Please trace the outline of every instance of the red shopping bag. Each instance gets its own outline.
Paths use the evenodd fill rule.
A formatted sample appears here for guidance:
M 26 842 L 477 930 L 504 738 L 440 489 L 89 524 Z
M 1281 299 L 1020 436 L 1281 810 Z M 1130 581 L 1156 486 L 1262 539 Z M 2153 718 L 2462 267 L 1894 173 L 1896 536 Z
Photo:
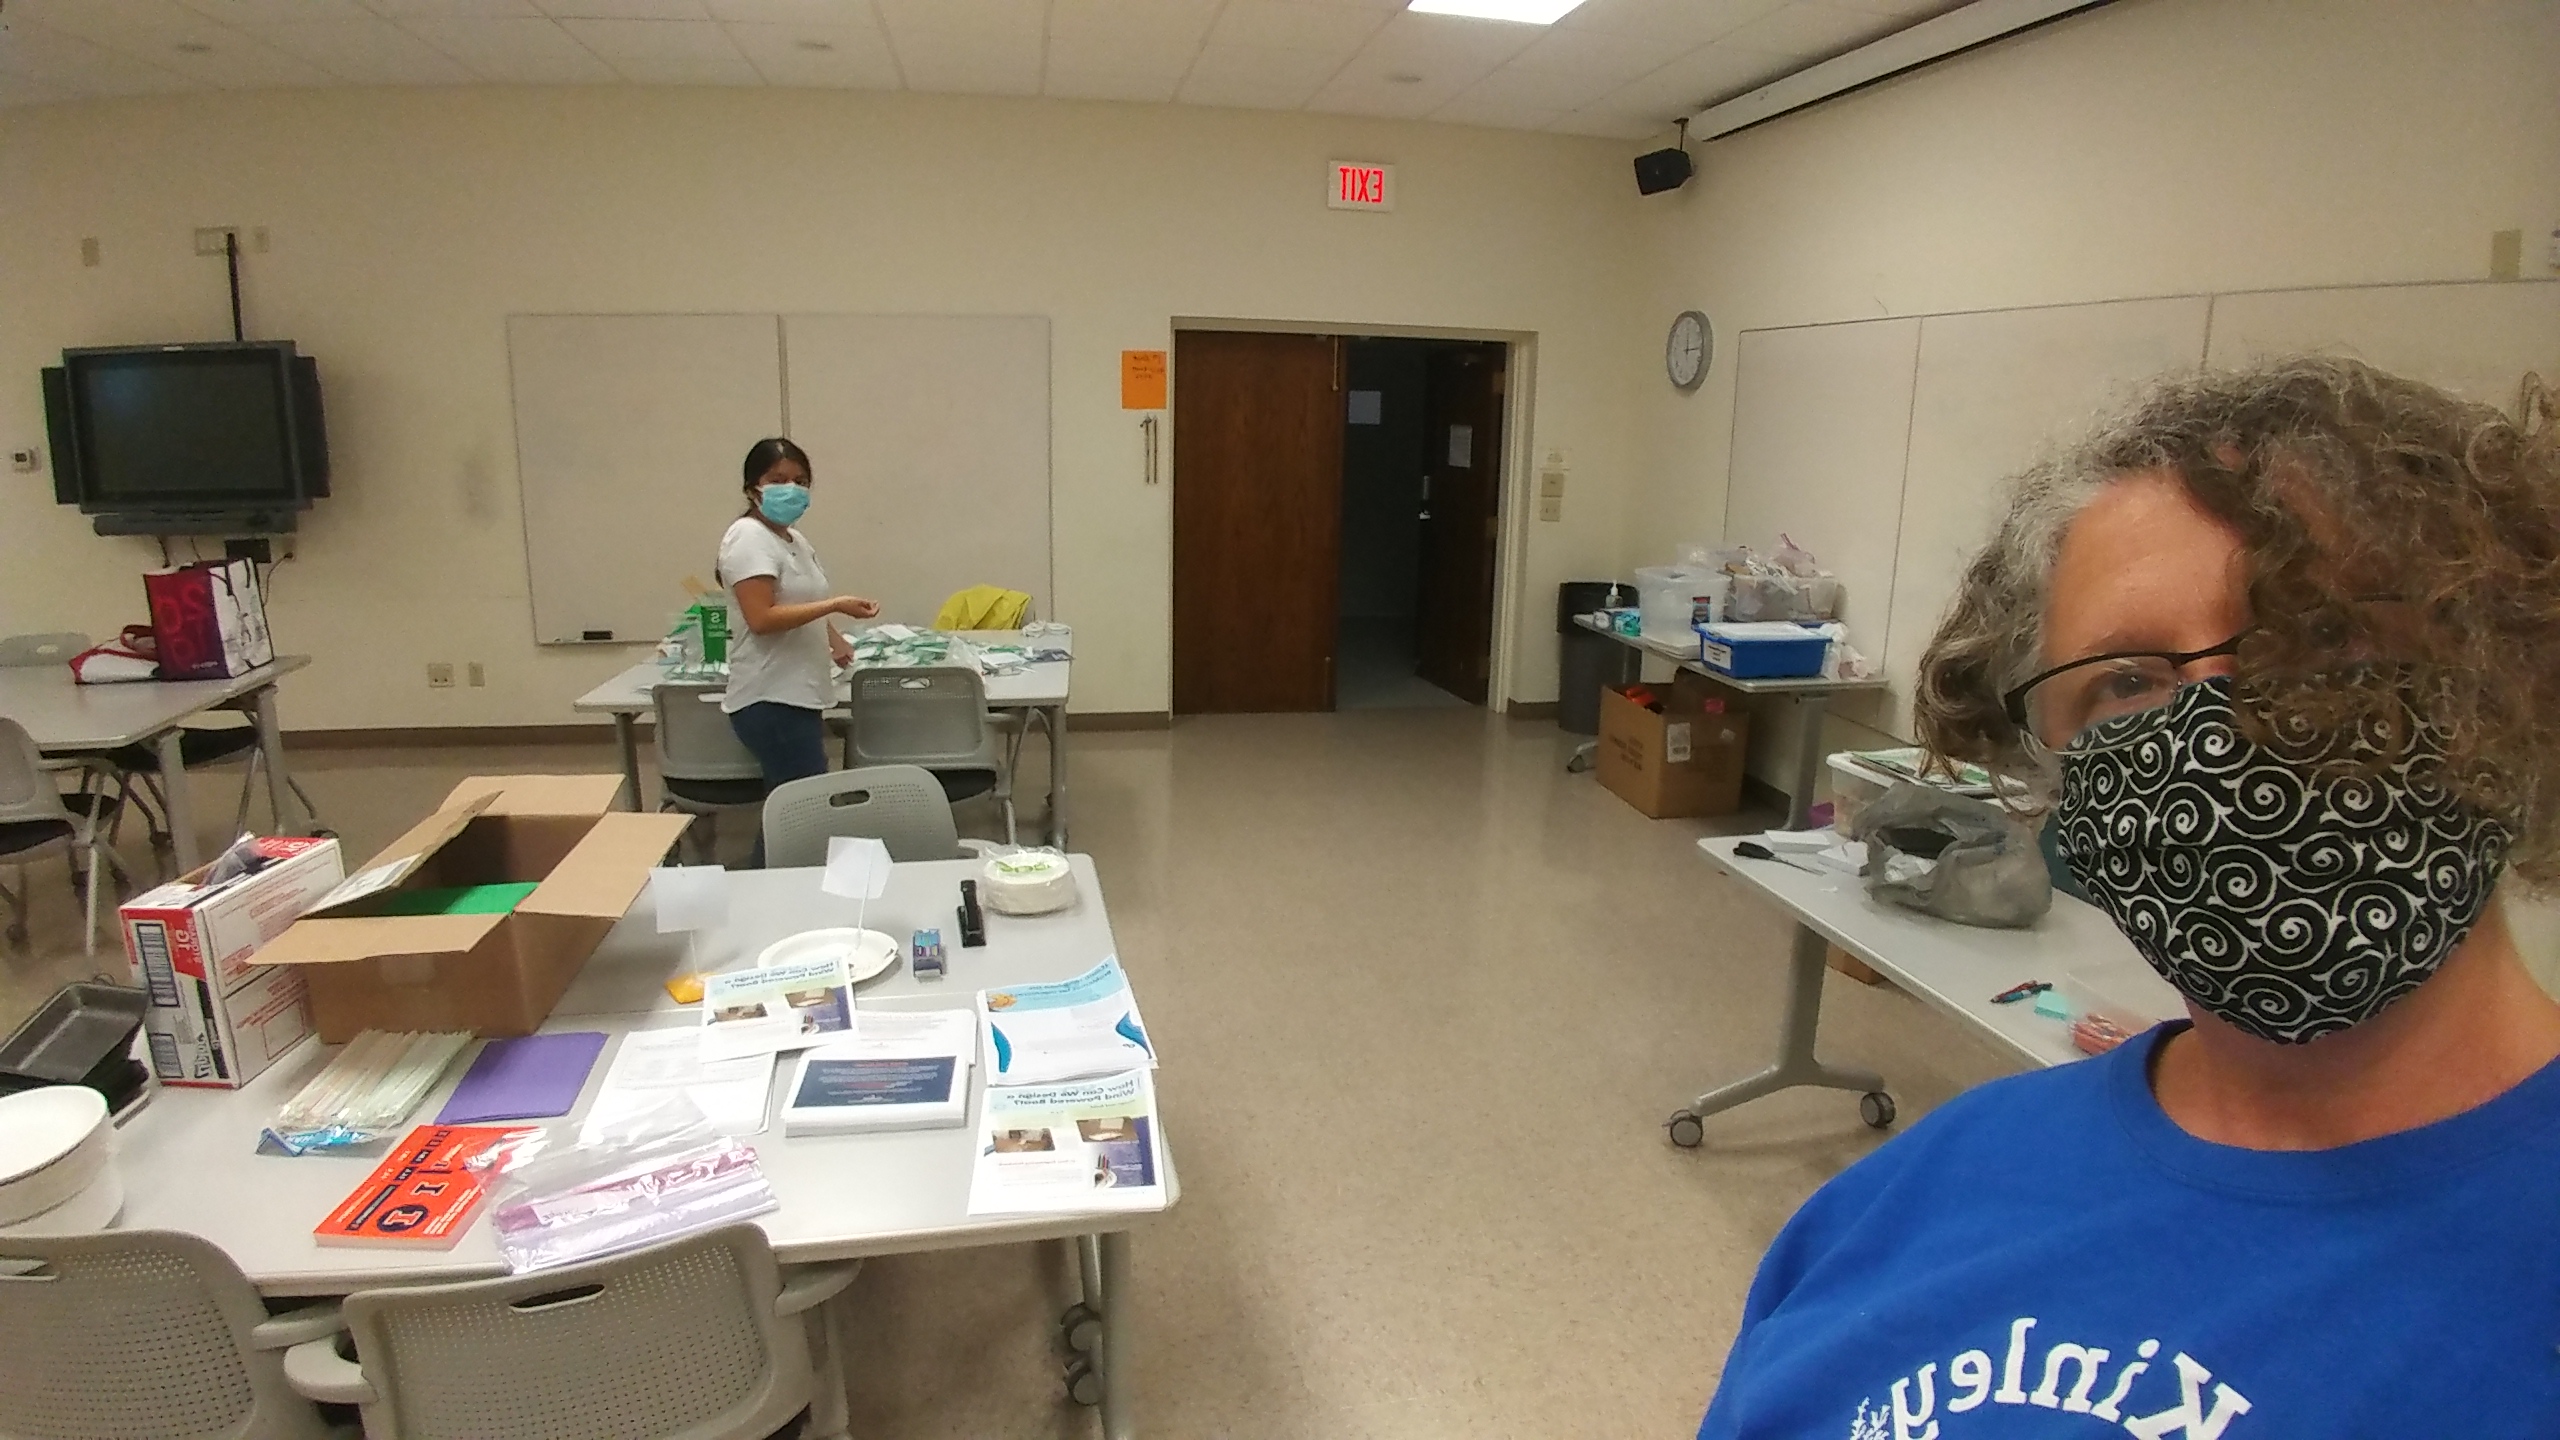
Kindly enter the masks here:
M 206 562 L 146 573 L 144 579 L 157 647 L 159 678 L 166 680 L 194 680 L 232 677 L 271 662 L 274 656 L 254 565 L 244 559 Z

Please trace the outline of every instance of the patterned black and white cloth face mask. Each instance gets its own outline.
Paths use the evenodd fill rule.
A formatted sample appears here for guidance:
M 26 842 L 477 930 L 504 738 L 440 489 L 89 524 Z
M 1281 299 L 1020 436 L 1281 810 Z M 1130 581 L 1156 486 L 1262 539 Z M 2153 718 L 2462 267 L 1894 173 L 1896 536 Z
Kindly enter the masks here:
M 2201 1008 L 2264 1040 L 2299 1044 L 2362 1022 L 2420 985 L 2465 938 L 2492 897 L 2512 837 L 2503 826 L 2454 798 L 2435 777 L 2442 736 L 2422 728 L 2397 763 L 2336 779 L 2314 773 L 2322 763 L 2389 755 L 2379 735 L 2348 733 L 2258 745 L 2243 732 L 2229 677 L 2185 685 L 2165 707 L 2101 723 L 2062 754 L 2063 786 L 2057 817 L 2065 862 L 2150 964 Z

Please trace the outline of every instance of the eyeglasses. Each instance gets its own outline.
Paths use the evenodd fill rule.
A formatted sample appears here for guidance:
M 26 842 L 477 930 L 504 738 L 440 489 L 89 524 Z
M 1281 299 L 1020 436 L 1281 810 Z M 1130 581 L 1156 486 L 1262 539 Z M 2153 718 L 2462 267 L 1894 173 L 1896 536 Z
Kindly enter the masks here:
M 2049 750 L 2110 748 L 2084 743 L 2088 731 L 2104 722 L 2161 708 L 2168 704 L 2184 681 L 2183 670 L 2202 660 L 2235 655 L 2249 631 L 2244 630 L 2217 645 L 2187 652 L 2115 652 L 2082 658 L 2042 672 L 2004 694 L 2004 708 L 2013 725 Z

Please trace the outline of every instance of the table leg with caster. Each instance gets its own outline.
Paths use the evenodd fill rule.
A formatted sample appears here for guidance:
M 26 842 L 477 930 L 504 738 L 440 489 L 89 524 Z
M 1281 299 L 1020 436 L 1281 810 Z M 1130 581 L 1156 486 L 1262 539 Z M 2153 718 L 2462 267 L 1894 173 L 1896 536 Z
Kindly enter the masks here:
M 1080 1236 L 1077 1242 L 1083 1299 L 1061 1314 L 1061 1333 L 1071 1353 L 1064 1372 L 1069 1395 L 1078 1405 L 1099 1406 L 1105 1440 L 1127 1440 L 1134 1433 L 1125 1369 L 1126 1343 L 1125 1302 L 1128 1286 L 1128 1233 Z
M 1778 1059 L 1765 1071 L 1698 1096 L 1689 1107 L 1674 1113 L 1665 1124 L 1671 1141 L 1680 1148 L 1694 1148 L 1703 1142 L 1703 1119 L 1774 1092 L 1799 1086 L 1815 1086 L 1860 1092 L 1860 1117 L 1873 1128 L 1891 1126 L 1896 1110 L 1882 1078 L 1871 1071 L 1827 1065 L 1816 1057 L 1815 1042 L 1825 970 L 1826 940 L 1818 933 L 1801 925 L 1796 931 L 1790 961 L 1790 985 Z

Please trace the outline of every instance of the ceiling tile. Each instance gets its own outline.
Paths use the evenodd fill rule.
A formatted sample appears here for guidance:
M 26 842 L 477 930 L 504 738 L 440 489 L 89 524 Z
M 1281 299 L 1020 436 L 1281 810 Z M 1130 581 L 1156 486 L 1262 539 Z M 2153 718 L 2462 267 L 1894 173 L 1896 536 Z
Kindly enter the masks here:
M 204 84 L 157 65 L 23 19 L 13 18 L 7 31 L 0 35 L 0 72 L 86 96 L 164 93 L 205 88 Z
M 49 83 L 5 70 L 0 70 L 0 107 L 57 103 L 88 98 L 92 92 L 67 88 L 62 85 Z
M 417 37 L 376 16 L 366 15 L 354 21 L 315 21 L 241 27 L 248 33 L 283 52 L 324 69 L 341 80 L 358 84 L 407 85 L 469 84 L 475 77 L 468 69 Z
M 1052 32 L 1047 43 L 1047 60 L 1051 72 L 1066 70 L 1098 73 L 1149 74 L 1167 71 L 1178 82 L 1202 47 L 1198 35 L 1140 36 L 1121 38 L 1085 33 L 1063 35 Z
M 1516 104 L 1477 95 L 1471 91 L 1430 114 L 1428 118 L 1438 122 L 1524 130 L 1543 130 L 1564 116 L 1565 111 Z
M 954 35 L 997 38 L 1041 35 L 1045 26 L 1047 0 L 875 0 L 878 12 L 896 42 L 903 43 L 908 35 L 937 32 Z
M 1542 33 L 1542 27 L 1470 20 L 1439 15 L 1407 13 L 1395 16 L 1356 56 L 1350 73 L 1382 78 L 1395 73 L 1420 74 L 1427 86 L 1463 89 L 1524 49 Z
M 1042 93 L 1056 98 L 1123 101 L 1166 102 L 1173 100 L 1184 78 L 1180 70 L 1141 72 L 1061 64 L 1053 53 L 1044 76 Z
M 1806 58 L 1827 58 L 1904 27 L 1905 22 L 1809 0 L 1799 0 L 1732 31 L 1722 42 L 1762 51 Z
M 702 0 L 711 18 L 733 22 L 804 25 L 834 30 L 877 29 L 877 18 L 868 0 Z
M 1343 69 L 1344 57 L 1321 52 L 1217 43 L 1214 39 L 1197 56 L 1186 79 L 1228 88 L 1297 93 L 1302 101 Z
M 1421 118 L 1457 99 L 1463 87 L 1425 82 L 1406 84 L 1356 78 L 1339 77 L 1308 99 L 1306 109 L 1321 112 L 1403 118 Z
M 1737 28 L 1785 5 L 1791 0 L 1590 0 L 1560 19 L 1557 27 L 1611 29 L 1648 35 L 1660 43 L 1666 56 L 1719 38 Z
M 1231 0 L 1210 32 L 1211 43 L 1348 54 L 1396 17 L 1385 11 L 1356 6 L 1298 3 L 1294 0 Z
M 1323 82 L 1321 78 L 1311 80 L 1265 71 L 1231 70 L 1196 64 L 1176 95 L 1184 103 L 1243 108 L 1293 110 L 1301 109 Z M 1221 48 L 1214 46 L 1203 54 L 1203 63 Z
M 1510 68 L 1587 76 L 1622 84 L 1657 69 L 1683 47 L 1667 46 L 1655 36 L 1639 32 L 1554 27 L 1510 59 Z
M 405 22 L 403 27 L 457 60 L 488 82 L 520 84 L 612 83 L 619 74 L 552 21 L 536 18 L 425 18 Z
M 1047 32 L 1053 41 L 1062 36 L 1124 36 L 1138 34 L 1168 37 L 1187 35 L 1195 44 L 1204 37 L 1226 0 L 1052 0 L 1047 19 Z
M 618 57 L 609 62 L 624 81 L 642 85 L 686 85 L 739 87 L 759 87 L 765 83 L 760 73 L 742 56 L 732 55 L 727 57 L 704 55 L 641 55 Z
M 949 93 L 1038 94 L 1041 87 L 1046 0 L 879 0 L 879 11 L 900 70 L 909 88 Z
M 221 23 L 239 25 L 276 24 L 301 21 L 359 21 L 369 17 L 355 0 L 178 0 L 187 8 Z
M 539 10 L 556 19 L 648 21 L 706 20 L 710 16 L 702 0 L 533 0 Z
M 1671 127 L 1663 121 L 1646 116 L 1624 114 L 1609 110 L 1588 109 L 1566 114 L 1548 128 L 1559 133 L 1631 140 L 1646 140 L 1671 134 Z
M 1693 114 L 1706 106 L 1746 91 L 1804 67 L 1800 58 L 1721 43 L 1700 49 L 1606 96 L 1601 106 L 1616 113 L 1659 116 L 1664 119 Z
M 760 24 L 732 23 L 724 27 L 734 43 L 769 85 L 890 90 L 900 89 L 900 78 L 884 34 L 876 26 L 832 28 L 801 24 Z
M 1464 91 L 1460 99 L 1488 106 L 1545 110 L 1558 114 L 1590 105 L 1620 87 L 1615 83 L 1594 76 L 1524 70 L 1515 63 L 1488 74 Z
M 538 17 L 540 13 L 530 0 L 361 0 L 369 9 L 388 18 L 403 20 L 411 18 L 436 17 L 516 18 Z
M 1913 23 L 1961 8 L 1972 0 L 1831 0 L 1840 8 L 1856 10 Z
M 743 59 L 720 25 L 706 20 L 620 20 L 574 19 L 561 21 L 559 26 L 586 48 L 620 70 L 622 60 L 682 60 L 714 62 Z

